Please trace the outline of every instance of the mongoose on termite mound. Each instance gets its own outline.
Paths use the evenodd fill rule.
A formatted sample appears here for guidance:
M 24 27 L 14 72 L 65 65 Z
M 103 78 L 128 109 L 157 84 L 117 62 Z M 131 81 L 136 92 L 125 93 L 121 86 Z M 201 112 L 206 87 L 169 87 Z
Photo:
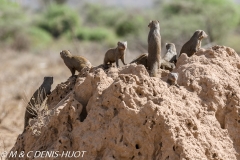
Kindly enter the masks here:
M 145 66 L 146 69 L 147 67 L 147 65 L 148 53 L 145 53 L 141 55 L 135 59 L 131 62 L 130 63 L 130 64 L 135 63 L 138 65 L 140 64 Z
M 175 85 L 176 87 L 180 87 L 179 86 L 177 83 L 178 77 L 178 73 L 172 73 L 172 72 L 168 74 L 167 84 L 168 83 L 171 85 Z
M 185 43 L 182 48 L 178 57 L 183 53 L 186 53 L 188 56 L 189 57 L 191 56 L 201 48 L 201 43 L 202 39 L 207 37 L 208 35 L 202 30 L 197 30 L 190 39 L 190 40 Z
M 167 52 L 163 57 L 163 59 L 171 63 L 173 63 L 177 60 L 176 59 L 177 54 L 175 45 L 172 43 L 166 43 L 166 46 Z
M 145 53 L 141 55 L 135 59 L 131 62 L 130 63 L 130 64 L 135 63 L 138 65 L 140 64 L 145 66 L 145 68 L 148 68 L 147 65 L 148 54 L 146 53 Z M 163 69 L 166 69 L 172 71 L 175 67 L 174 63 L 171 63 L 163 59 L 161 59 L 160 62 L 161 62 L 161 66 L 159 66 Z
M 65 64 L 70 70 L 72 74 L 73 77 L 75 75 L 75 71 L 81 72 L 82 69 L 88 67 L 86 68 L 91 68 L 92 66 L 90 62 L 91 61 L 89 61 L 85 58 L 81 56 L 76 56 L 71 54 L 70 51 L 66 50 L 64 50 L 60 52 L 60 55 L 63 60 Z
M 35 117 L 37 117 L 37 112 L 38 106 L 39 108 L 47 96 L 48 95 L 51 93 L 51 86 L 53 83 L 53 77 L 44 77 L 44 80 L 40 87 L 35 91 L 27 105 L 25 113 L 24 124 L 24 130 L 25 132 L 26 128 L 29 124 L 29 120 Z
M 162 57 L 161 62 L 161 67 L 162 69 L 166 69 L 171 71 L 175 68 L 175 64 L 174 64 L 176 61 L 176 54 L 177 56 L 175 45 L 172 43 L 166 43 L 166 45 L 167 53 Z
M 171 71 L 175 68 L 175 64 L 173 63 L 171 63 L 165 60 L 166 59 L 161 59 L 160 63 L 161 61 L 161 65 L 160 68 L 165 69 Z
M 119 67 L 119 63 L 118 61 L 120 58 L 122 62 L 125 66 L 126 65 L 125 60 L 125 54 L 127 47 L 127 41 L 125 42 L 119 42 L 118 41 L 117 46 L 116 48 L 112 48 L 108 50 L 105 54 L 104 61 L 104 67 L 107 68 L 109 62 L 110 64 L 110 65 L 115 62 L 116 62 L 116 66 Z
M 161 43 L 160 28 L 159 21 L 155 20 L 154 20 L 150 22 L 148 26 L 150 29 L 148 36 L 148 53 L 147 66 L 149 70 L 151 78 L 152 77 L 156 77 L 157 73 L 157 71 L 160 65 L 161 55 Z

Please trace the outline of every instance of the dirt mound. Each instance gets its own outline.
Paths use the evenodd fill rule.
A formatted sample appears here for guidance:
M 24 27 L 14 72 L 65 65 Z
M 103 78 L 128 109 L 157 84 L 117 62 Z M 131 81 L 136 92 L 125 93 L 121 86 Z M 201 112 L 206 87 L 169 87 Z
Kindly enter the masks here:
M 179 73 L 178 83 L 181 87 L 171 86 L 165 82 L 169 71 L 159 70 L 159 77 L 155 78 L 150 78 L 144 66 L 129 65 L 120 69 L 112 68 L 106 72 L 101 69 L 97 69 L 85 76 L 80 73 L 77 78 L 71 78 L 64 83 L 58 85 L 49 97 L 47 103 L 50 109 L 55 109 L 56 113 L 51 116 L 48 124 L 40 129 L 41 134 L 38 136 L 33 134 L 31 128 L 19 136 L 12 150 L 20 152 L 39 151 L 86 151 L 82 159 L 93 160 L 129 160 L 150 160 L 155 159 L 159 160 L 196 159 L 240 159 L 240 59 L 236 52 L 231 48 L 220 46 L 215 46 L 207 50 L 201 50 L 193 56 L 189 58 L 184 54 L 182 54 L 173 72 Z M 53 157 L 44 159 L 55 159 Z

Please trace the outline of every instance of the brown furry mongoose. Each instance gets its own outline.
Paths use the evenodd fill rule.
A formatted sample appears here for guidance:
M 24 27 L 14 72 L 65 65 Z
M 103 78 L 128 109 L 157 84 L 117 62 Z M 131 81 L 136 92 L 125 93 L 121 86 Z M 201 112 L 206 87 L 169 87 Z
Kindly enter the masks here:
M 186 53 L 188 56 L 189 57 L 191 56 L 198 51 L 201 47 L 201 43 L 202 39 L 207 37 L 208 35 L 202 30 L 196 30 L 193 35 L 190 39 L 190 40 L 185 43 L 182 47 L 182 48 L 178 57 L 183 53 Z
M 135 63 L 138 65 L 140 64 L 145 66 L 145 68 L 148 68 L 147 65 L 148 54 L 146 53 L 145 53 L 141 55 L 135 59 L 131 62 L 130 63 L 130 64 Z M 166 69 L 172 71 L 175 67 L 174 63 L 171 63 L 163 59 L 161 59 L 160 62 L 161 62 L 161 66 L 158 68 Z
M 163 59 L 171 63 L 174 63 L 176 61 L 177 51 L 176 53 L 176 48 L 174 44 L 175 43 L 166 43 L 165 47 L 166 46 L 167 53 L 163 56 L 162 60 Z
M 161 64 L 160 68 L 165 69 L 171 71 L 175 68 L 175 64 L 173 63 L 171 63 L 164 59 L 161 59 L 160 63 L 161 61 Z
M 91 61 L 89 61 L 85 58 L 81 56 L 72 55 L 70 52 L 71 51 L 66 50 L 62 50 L 60 53 L 60 55 L 63 60 L 65 64 L 70 70 L 72 74 L 73 77 L 75 75 L 75 71 L 82 72 L 80 71 L 84 68 L 91 68 L 92 66 L 90 62 Z
M 127 41 L 123 42 L 119 42 L 118 41 L 117 46 L 116 48 L 112 48 L 108 50 L 105 54 L 104 61 L 104 67 L 107 68 L 109 62 L 110 64 L 111 66 L 112 64 L 112 63 L 116 62 L 116 66 L 119 67 L 119 63 L 118 61 L 120 58 L 122 62 L 125 66 L 126 65 L 125 60 L 125 55 L 127 47 Z
M 168 74 L 167 84 L 168 83 L 171 85 L 175 85 L 176 87 L 180 87 L 179 86 L 177 83 L 178 77 L 178 73 L 174 73 L 172 72 Z
M 29 124 L 29 120 L 34 118 L 37 117 L 37 110 L 40 105 L 41 107 L 41 105 L 45 99 L 51 92 L 51 86 L 53 83 L 53 77 L 44 77 L 44 80 L 40 87 L 35 91 L 27 105 L 25 113 L 24 122 L 24 130 L 25 132 L 26 128 Z
M 156 77 L 157 75 L 157 71 L 160 65 L 161 55 L 161 43 L 160 28 L 159 21 L 155 20 L 152 20 L 149 24 L 148 26 L 150 29 L 148 36 L 148 53 L 147 66 L 151 77 Z
M 143 53 L 145 54 L 142 54 L 138 57 L 132 61 L 131 60 L 130 64 L 135 63 L 138 65 L 140 64 L 145 66 L 146 69 L 147 67 L 147 65 L 148 53 Z
M 161 67 L 162 69 L 166 69 L 171 71 L 175 68 L 175 64 L 174 64 L 176 61 L 176 54 L 177 56 L 175 45 L 172 43 L 166 43 L 166 46 L 165 44 L 167 51 L 167 52 L 161 59 Z
M 167 53 L 161 58 L 160 63 L 161 64 L 160 68 L 165 69 L 172 71 L 175 67 L 175 64 L 174 63 L 176 59 L 176 54 L 177 56 L 175 45 L 172 43 L 166 43 L 166 45 Z M 132 63 L 141 64 L 145 66 L 147 69 L 147 65 L 148 53 L 145 53 L 141 55 L 135 59 L 131 62 L 130 61 L 130 65 Z

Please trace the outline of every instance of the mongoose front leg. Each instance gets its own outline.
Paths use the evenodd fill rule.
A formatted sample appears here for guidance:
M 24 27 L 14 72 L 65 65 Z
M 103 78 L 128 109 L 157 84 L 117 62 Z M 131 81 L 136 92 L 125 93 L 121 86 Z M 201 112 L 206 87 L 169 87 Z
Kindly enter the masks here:
M 116 55 L 116 60 L 115 58 L 116 61 L 116 65 L 118 69 L 119 67 L 119 60 L 117 56 Z
M 107 63 L 108 65 L 108 59 L 107 61 L 106 56 L 105 54 L 103 65 L 106 70 L 108 67 Z
M 75 74 L 75 70 L 76 69 L 72 68 L 70 70 L 72 74 L 72 78 Z
M 106 69 L 108 68 L 108 64 L 104 62 L 103 66 L 105 70 Z
M 125 60 L 124 54 L 121 58 L 122 63 L 125 65 L 126 65 Z
M 201 40 L 198 40 L 197 51 L 201 48 Z

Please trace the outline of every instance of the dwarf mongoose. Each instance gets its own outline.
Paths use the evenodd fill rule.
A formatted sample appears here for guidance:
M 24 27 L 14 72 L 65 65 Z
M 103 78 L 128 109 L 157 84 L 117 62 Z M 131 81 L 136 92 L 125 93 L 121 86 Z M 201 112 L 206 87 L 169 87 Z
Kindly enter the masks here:
M 160 60 L 161 64 L 160 68 L 165 69 L 171 71 L 175 68 L 175 64 L 173 63 L 171 63 L 165 60 L 166 59 L 162 59 Z
M 166 46 L 167 52 L 163 57 L 163 59 L 171 63 L 173 63 L 177 60 L 176 59 L 177 54 L 175 46 L 173 43 L 166 43 Z
M 91 68 L 92 66 L 90 62 L 85 58 L 81 56 L 76 56 L 71 54 L 70 51 L 66 50 L 64 50 L 60 52 L 60 55 L 63 60 L 65 64 L 70 70 L 72 74 L 73 77 L 75 75 L 75 71 L 82 72 L 80 71 L 84 68 Z
M 156 77 L 157 73 L 157 71 L 160 65 L 161 55 L 161 43 L 160 28 L 159 21 L 155 20 L 154 20 L 150 22 L 148 26 L 150 29 L 148 36 L 148 54 L 147 65 L 150 72 L 150 76 L 152 77 Z
M 178 57 L 183 53 L 186 53 L 188 56 L 189 57 L 191 56 L 201 48 L 201 43 L 202 39 L 207 37 L 208 35 L 202 30 L 197 30 L 190 39 L 190 40 L 185 43 L 182 48 Z
M 38 106 L 39 108 L 47 96 L 48 95 L 51 93 L 51 86 L 53 83 L 53 77 L 44 77 L 44 80 L 40 87 L 35 91 L 27 105 L 25 113 L 24 124 L 24 130 L 25 132 L 26 128 L 29 124 L 29 120 L 35 117 L 37 117 L 37 112 Z
M 172 72 L 168 74 L 167 84 L 168 82 L 170 85 L 174 85 L 178 87 L 180 86 L 177 84 L 178 77 L 178 73 L 172 73 Z
M 141 55 L 135 59 L 131 62 L 130 63 L 130 64 L 135 63 L 138 65 L 140 64 L 145 66 L 146 69 L 147 67 L 147 65 L 148 53 L 145 53 Z
M 166 43 L 166 46 L 167 52 L 161 59 L 161 67 L 162 69 L 166 69 L 171 71 L 175 68 L 176 58 L 176 54 L 177 56 L 175 45 L 172 43 Z
M 117 46 L 116 48 L 112 48 L 108 50 L 105 54 L 104 61 L 104 66 L 106 69 L 108 65 L 106 64 L 110 63 L 110 65 L 115 62 L 116 62 L 116 66 L 119 67 L 118 59 L 119 60 L 120 58 L 122 62 L 125 66 L 126 65 L 125 60 L 125 54 L 127 47 L 127 41 L 123 42 L 119 42 L 118 41 Z
M 146 53 L 145 53 L 141 55 L 135 59 L 131 62 L 130 63 L 130 64 L 135 63 L 138 65 L 140 64 L 145 66 L 145 68 L 148 68 L 147 65 L 148 54 Z M 174 63 L 171 63 L 163 59 L 161 59 L 160 62 L 161 62 L 161 66 L 158 68 L 166 69 L 172 71 L 175 67 Z

